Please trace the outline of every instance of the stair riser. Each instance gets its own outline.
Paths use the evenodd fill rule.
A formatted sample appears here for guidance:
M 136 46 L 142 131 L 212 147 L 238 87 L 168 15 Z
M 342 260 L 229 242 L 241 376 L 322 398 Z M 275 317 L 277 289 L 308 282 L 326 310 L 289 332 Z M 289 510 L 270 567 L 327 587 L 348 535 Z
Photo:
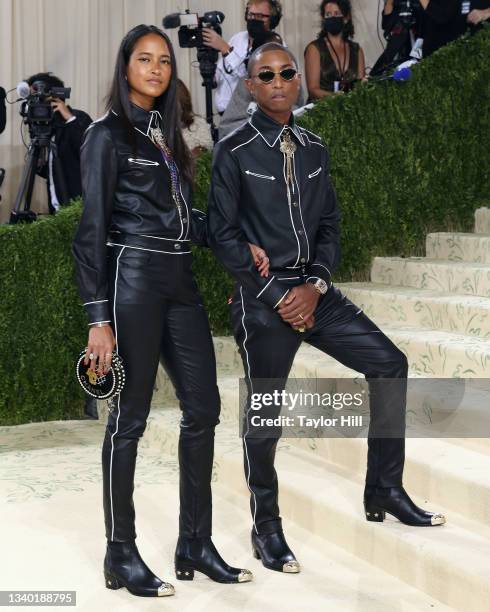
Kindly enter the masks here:
M 426 239 L 426 257 L 431 259 L 446 260 L 457 262 L 461 261 L 477 263 L 490 264 L 490 236 L 476 235 L 448 234 L 436 233 L 434 234 L 429 234 Z
M 425 262 L 422 257 L 419 261 L 409 260 L 398 260 L 376 257 L 371 268 L 371 282 L 395 286 L 411 287 L 465 295 L 473 295 L 490 298 L 490 268 L 484 266 L 470 270 L 454 263 L 445 265 L 438 265 Z
M 490 234 L 490 208 L 486 207 L 482 207 L 475 211 L 475 233 L 480 234 Z
M 409 325 L 418 328 L 444 331 L 482 338 L 490 339 L 490 301 L 482 298 L 480 305 L 464 304 L 464 296 L 459 303 L 450 302 L 435 298 L 416 297 L 393 293 L 388 294 L 339 285 L 340 290 L 382 328 L 384 323 L 393 324 Z

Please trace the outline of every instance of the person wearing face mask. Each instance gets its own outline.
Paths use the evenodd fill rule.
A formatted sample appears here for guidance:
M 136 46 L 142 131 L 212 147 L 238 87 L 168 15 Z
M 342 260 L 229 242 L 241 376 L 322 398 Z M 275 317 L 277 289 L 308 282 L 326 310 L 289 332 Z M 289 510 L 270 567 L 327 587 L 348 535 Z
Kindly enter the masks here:
M 349 0 L 337 0 L 333 1 L 323 0 L 320 6 L 320 15 L 322 19 L 322 29 L 316 40 L 309 43 L 305 50 L 305 64 L 306 80 L 309 96 L 309 102 L 320 99 L 338 92 L 347 92 L 351 90 L 355 82 L 365 78 L 365 59 L 363 49 L 352 40 L 354 33 L 351 4 Z
M 221 54 L 217 67 L 216 76 L 217 87 L 215 101 L 217 110 L 220 115 L 224 113 L 240 80 L 246 77 L 248 58 L 255 49 L 268 41 L 271 34 L 279 24 L 282 17 L 282 6 L 280 0 L 249 0 L 246 7 L 245 18 L 248 29 L 234 34 L 228 43 L 211 28 L 205 28 L 203 32 L 203 39 L 204 45 L 218 50 Z M 283 43 L 278 34 L 279 42 Z

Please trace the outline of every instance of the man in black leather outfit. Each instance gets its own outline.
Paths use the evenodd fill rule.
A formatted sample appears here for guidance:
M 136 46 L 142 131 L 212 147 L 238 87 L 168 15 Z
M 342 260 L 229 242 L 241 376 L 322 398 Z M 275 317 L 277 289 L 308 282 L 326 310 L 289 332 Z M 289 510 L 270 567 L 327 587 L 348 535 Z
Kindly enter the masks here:
M 301 88 L 296 59 L 288 50 L 275 43 L 268 43 L 257 50 L 250 58 L 248 87 L 259 107 L 249 121 L 218 144 L 214 156 L 208 216 L 208 230 L 210 245 L 218 258 L 237 281 L 231 304 L 232 329 L 243 361 L 249 393 L 246 409 L 243 441 L 245 474 L 251 494 L 251 509 L 253 518 L 252 543 L 255 556 L 268 568 L 295 574 L 301 568 L 284 537 L 278 505 L 278 484 L 274 461 L 278 437 L 249 437 L 250 392 L 274 392 L 263 379 L 287 380 L 295 355 L 303 340 L 338 360 L 345 366 L 363 373 L 369 381 L 371 416 L 392 415 L 394 423 L 404 422 L 408 363 L 405 356 L 360 309 L 351 302 L 332 284 L 331 275 L 339 261 L 339 213 L 330 177 L 328 152 L 320 137 L 296 125 L 291 110 Z M 418 509 L 403 489 L 404 437 L 376 437 L 369 431 L 365 502 L 367 520 L 382 521 L 386 510 L 407 524 L 416 525 L 442 524 L 444 517 Z M 258 276 L 246 242 L 260 244 L 270 259 L 269 278 Z

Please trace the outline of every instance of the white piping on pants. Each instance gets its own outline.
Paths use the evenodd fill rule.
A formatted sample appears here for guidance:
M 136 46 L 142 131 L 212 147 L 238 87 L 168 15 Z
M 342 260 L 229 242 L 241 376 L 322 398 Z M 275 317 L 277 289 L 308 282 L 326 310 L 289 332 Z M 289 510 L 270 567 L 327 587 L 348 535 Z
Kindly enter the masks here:
M 111 436 L 111 455 L 110 460 L 109 483 L 110 494 L 112 527 L 111 540 L 114 541 L 114 514 L 112 488 L 112 471 L 114 447 L 113 439 L 118 430 L 118 426 L 120 414 L 120 394 L 118 394 L 117 404 L 118 402 L 118 413 L 116 421 L 116 428 L 114 432 Z M 115 280 L 114 293 L 113 316 L 115 330 L 116 352 L 118 352 L 118 336 L 116 312 L 117 284 L 118 280 L 119 260 L 126 247 L 123 246 L 117 258 L 116 273 Z
M 254 499 L 254 504 L 253 525 L 256 532 L 258 534 L 256 523 L 256 518 L 257 504 L 256 497 L 250 486 L 250 471 L 251 473 L 250 463 L 246 441 L 246 436 L 249 430 L 248 415 L 251 406 L 249 406 L 246 412 L 245 417 L 247 424 L 247 429 L 243 436 L 243 442 L 247 464 L 248 469 L 247 480 L 247 485 Z M 251 371 L 248 352 L 246 348 L 246 344 L 248 337 L 248 333 L 245 324 L 245 311 L 242 287 L 241 285 L 240 290 L 243 314 L 242 319 L 242 325 L 245 333 L 245 337 L 242 346 L 246 356 L 248 378 L 250 382 L 250 386 L 253 394 L 253 389 L 251 377 Z

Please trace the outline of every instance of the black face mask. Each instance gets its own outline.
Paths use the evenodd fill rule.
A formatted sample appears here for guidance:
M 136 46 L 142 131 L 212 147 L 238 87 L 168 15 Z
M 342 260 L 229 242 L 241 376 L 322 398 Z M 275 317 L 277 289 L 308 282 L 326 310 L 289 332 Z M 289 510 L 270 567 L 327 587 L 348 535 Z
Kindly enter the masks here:
M 257 47 L 263 43 L 260 41 L 265 41 L 268 33 L 265 29 L 265 25 L 261 20 L 249 19 L 247 22 L 247 30 L 249 35 L 254 41 L 254 43 L 258 43 Z
M 334 17 L 330 17 L 323 20 L 322 26 L 322 30 L 324 34 L 328 34 L 337 35 L 341 33 L 344 27 L 344 18 L 340 16 L 336 16 Z

